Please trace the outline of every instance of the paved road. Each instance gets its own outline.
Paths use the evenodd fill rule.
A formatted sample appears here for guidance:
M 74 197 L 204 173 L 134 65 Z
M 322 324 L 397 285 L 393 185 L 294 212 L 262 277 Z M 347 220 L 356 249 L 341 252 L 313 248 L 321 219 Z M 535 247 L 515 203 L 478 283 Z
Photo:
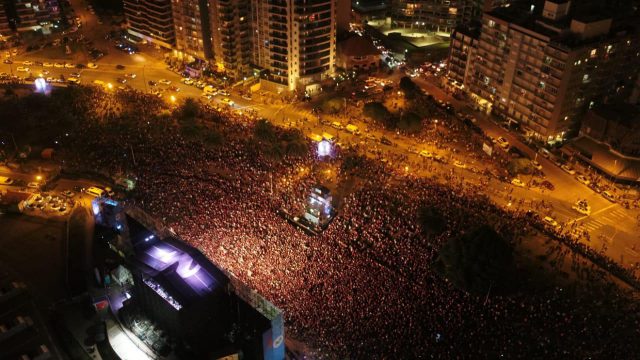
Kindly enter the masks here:
M 628 210 L 617 204 L 613 204 L 586 186 L 578 182 L 573 175 L 567 173 L 548 159 L 538 155 L 518 138 L 496 124 L 485 114 L 473 111 L 468 104 L 457 100 L 447 94 L 433 82 L 420 77 L 416 82 L 424 89 L 438 99 L 451 102 L 455 107 L 466 113 L 472 113 L 479 121 L 480 127 L 489 135 L 495 137 L 501 136 L 507 139 L 509 143 L 540 163 L 546 176 L 555 185 L 556 190 L 540 197 L 546 201 L 552 201 L 557 220 L 562 223 L 571 223 L 575 222 L 583 229 L 589 231 L 591 237 L 591 241 L 583 240 L 599 251 L 605 245 L 607 256 L 626 265 L 634 264 L 640 261 L 640 249 L 636 250 L 640 240 L 638 236 L 640 232 L 637 218 L 640 212 L 634 209 Z M 579 199 L 586 199 L 592 209 L 591 216 L 583 216 L 570 207 Z M 534 192 L 524 195 L 530 198 L 537 198 Z

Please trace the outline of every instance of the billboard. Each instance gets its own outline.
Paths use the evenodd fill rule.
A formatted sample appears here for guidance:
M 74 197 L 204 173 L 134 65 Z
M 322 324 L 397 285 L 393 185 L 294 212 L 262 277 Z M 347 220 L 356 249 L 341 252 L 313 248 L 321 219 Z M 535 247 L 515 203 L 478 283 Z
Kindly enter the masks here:
M 266 331 L 262 334 L 263 356 L 263 360 L 285 360 L 284 325 L 282 311 L 255 291 L 244 284 L 230 272 L 225 271 L 230 280 L 230 285 L 233 290 L 233 292 L 259 312 L 270 321 L 270 329 Z

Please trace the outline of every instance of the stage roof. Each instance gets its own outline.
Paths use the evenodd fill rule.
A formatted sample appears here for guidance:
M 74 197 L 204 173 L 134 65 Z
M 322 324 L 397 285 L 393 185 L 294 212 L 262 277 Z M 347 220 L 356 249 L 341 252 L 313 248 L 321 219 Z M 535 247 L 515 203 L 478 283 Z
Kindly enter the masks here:
M 158 235 L 149 230 L 129 216 L 128 221 L 131 239 L 135 252 L 134 261 L 142 271 L 152 278 L 183 305 L 187 302 L 208 295 L 225 286 L 229 281 L 226 275 L 214 265 L 198 250 L 176 238 L 160 239 Z

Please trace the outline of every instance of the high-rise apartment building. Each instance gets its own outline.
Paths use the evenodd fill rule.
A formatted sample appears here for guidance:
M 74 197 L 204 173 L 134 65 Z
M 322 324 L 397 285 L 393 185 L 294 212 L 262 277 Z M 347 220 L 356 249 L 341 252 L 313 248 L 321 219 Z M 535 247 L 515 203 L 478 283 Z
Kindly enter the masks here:
M 338 0 L 170 0 L 124 0 L 130 30 L 134 35 L 149 34 L 149 21 L 144 21 L 145 8 L 160 3 L 164 4 L 162 17 L 153 18 L 154 24 L 164 18 L 170 19 L 175 37 L 175 50 L 189 59 L 194 58 L 217 65 L 218 69 L 225 71 L 229 77 L 236 80 L 251 74 L 254 68 L 261 71 L 261 78 L 276 88 L 311 93 L 318 91 L 322 80 L 334 73 L 336 57 L 337 7 Z
M 476 44 L 474 58 L 466 64 L 470 67 L 464 84 L 478 103 L 489 108 L 510 122 L 518 123 L 527 135 L 549 142 L 563 141 L 576 129 L 580 115 L 595 105 L 629 97 L 636 79 L 640 62 L 640 50 L 637 26 L 640 22 L 621 19 L 614 21 L 612 17 L 602 12 L 572 10 L 570 0 L 546 0 L 544 4 L 516 6 L 498 9 L 484 14 L 479 38 Z M 456 67 L 463 62 L 452 61 Z
M 488 11 L 498 7 L 510 5 L 513 0 L 392 0 L 392 19 L 396 26 L 413 28 L 434 31 L 442 33 L 450 33 L 458 26 L 465 23 L 479 18 L 484 11 Z
M 214 58 L 218 69 L 225 72 L 231 79 L 239 79 L 250 74 L 251 70 L 252 54 L 252 40 L 250 2 L 245 0 L 217 0 L 212 3 L 210 10 L 211 30 L 212 28 Z
M 394 0 L 392 3 L 392 19 L 395 24 L 399 26 L 416 28 L 446 33 L 452 32 L 455 27 L 465 22 L 471 21 L 475 12 L 476 0 Z
M 5 8 L 3 3 L 0 3 L 0 43 L 7 40 L 11 37 L 12 37 L 12 31 L 10 26 L 9 19 L 6 13 Z
M 296 90 L 312 94 L 319 90 L 320 82 L 335 71 L 336 45 L 336 0 L 252 0 L 253 63 L 264 70 L 267 78 L 270 82 L 283 86 L 290 90 Z
M 127 22 L 128 32 L 133 35 L 166 48 L 171 48 L 175 45 L 175 40 L 173 18 L 171 4 L 171 0 L 124 0 L 124 12 Z
M 472 62 L 475 58 L 475 53 L 477 46 L 477 42 L 480 35 L 480 24 L 473 22 L 457 26 L 451 34 L 451 39 L 449 51 L 448 68 L 447 76 L 449 80 L 454 81 L 453 85 L 462 89 L 464 84 L 468 84 L 468 81 L 472 67 Z
M 34 7 L 31 0 L 15 0 L 16 26 L 16 31 L 27 31 L 34 30 L 38 29 L 38 19 L 36 15 L 38 10 L 40 10 L 38 6 Z
M 213 56 L 211 26 L 209 19 L 210 8 L 215 6 L 209 4 L 209 0 L 172 0 L 173 20 L 174 20 L 176 43 L 176 49 L 187 57 L 207 61 L 211 60 Z

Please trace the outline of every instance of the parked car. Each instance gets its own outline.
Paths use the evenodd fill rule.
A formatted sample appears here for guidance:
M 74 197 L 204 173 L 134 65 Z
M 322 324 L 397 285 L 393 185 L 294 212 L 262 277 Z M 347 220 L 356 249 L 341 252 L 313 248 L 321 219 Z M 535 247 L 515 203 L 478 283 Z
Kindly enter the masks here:
M 541 165 L 538 161 L 534 160 L 532 160 L 531 163 L 532 167 L 536 169 L 537 170 L 542 170 L 542 166 Z
M 459 160 L 455 160 L 453 164 L 455 166 L 459 168 L 465 169 L 466 167 L 466 165 L 460 161 Z
M 600 185 L 597 184 L 599 183 L 592 182 L 587 186 L 595 192 L 598 193 L 602 193 L 603 191 L 603 190 Z
M 562 166 L 561 164 L 561 169 L 568 173 L 572 175 L 575 175 L 576 173 L 576 171 L 568 165 L 567 164 L 563 164 Z
M 602 194 L 603 197 L 609 201 L 614 203 L 616 202 L 616 198 L 615 197 L 611 192 L 607 191 L 603 191 Z
M 543 218 L 543 222 L 548 225 L 554 228 L 559 228 L 560 226 L 556 220 L 548 216 L 546 216 Z
M 587 179 L 584 175 L 580 174 L 577 177 L 576 175 L 576 180 L 581 183 L 588 186 L 591 182 L 591 181 Z
M 523 187 L 526 185 L 520 180 L 521 179 L 515 178 L 511 180 L 511 184 L 518 187 Z

